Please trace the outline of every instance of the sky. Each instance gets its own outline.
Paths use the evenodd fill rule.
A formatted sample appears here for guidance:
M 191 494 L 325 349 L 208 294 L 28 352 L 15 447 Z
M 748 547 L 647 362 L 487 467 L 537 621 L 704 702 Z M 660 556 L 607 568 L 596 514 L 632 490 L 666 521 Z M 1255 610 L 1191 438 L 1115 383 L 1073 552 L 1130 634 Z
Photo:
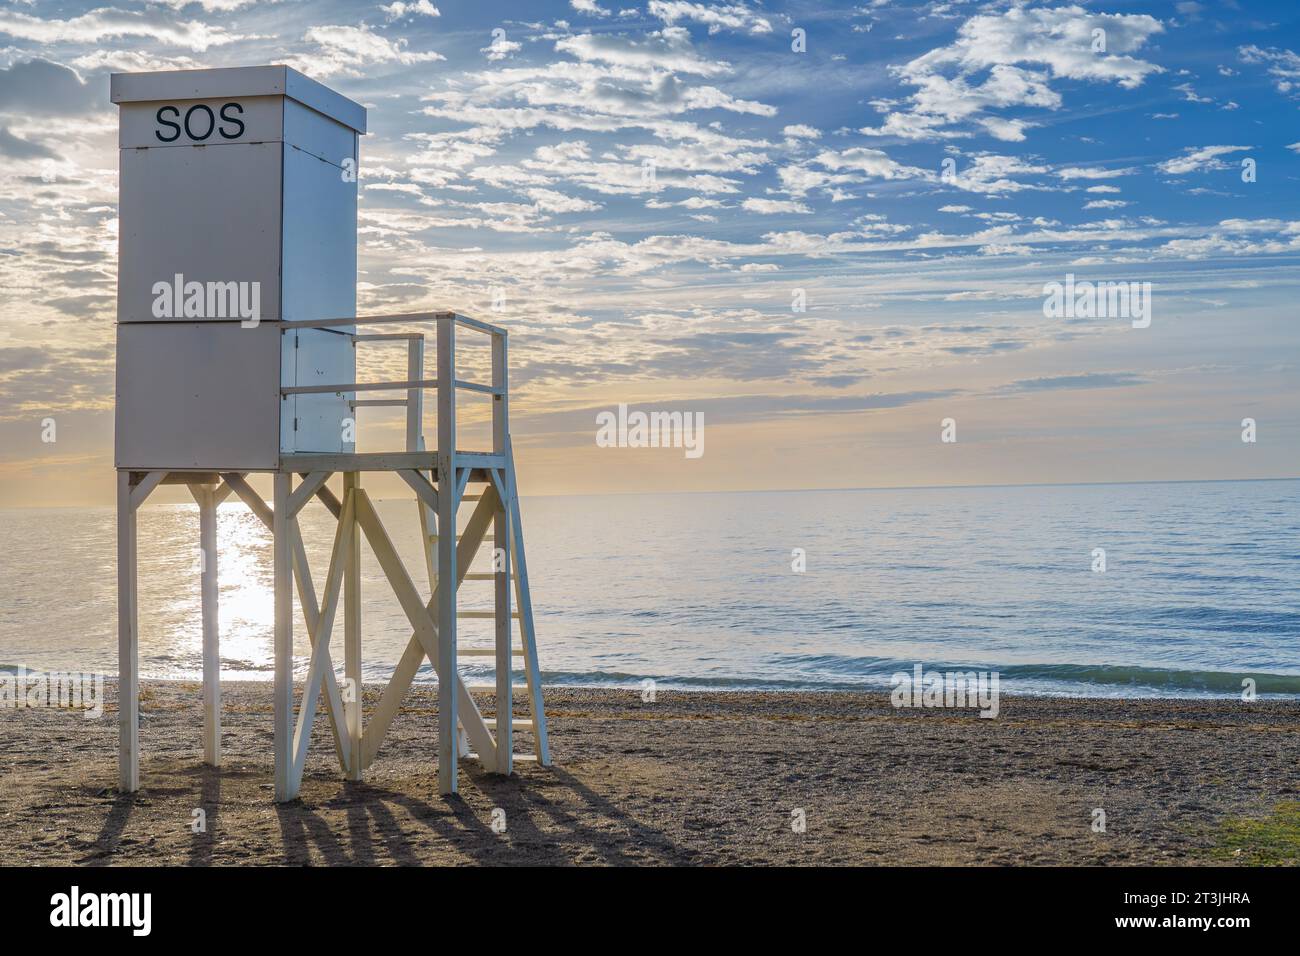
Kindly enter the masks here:
M 97 3 L 5 2 L 0 16 L 0 507 L 104 504 L 113 500 L 112 425 L 116 263 L 117 111 L 107 97 L 110 72 L 287 63 L 367 106 L 370 128 L 360 147 L 359 308 L 362 314 L 450 308 L 511 329 L 513 435 L 524 494 L 1290 477 L 1300 475 L 1300 270 L 1300 15 L 1292 2 L 773 2 L 568 0 L 382 3 L 221 0 Z M 618 406 L 703 414 L 706 451 L 597 447 L 597 413 Z M 1044 314 L 1046 283 L 1076 281 L 1150 283 L 1150 322 Z M 360 422 L 362 451 L 401 445 L 397 421 L 376 411 Z M 1255 442 L 1241 441 L 1244 418 L 1256 421 Z

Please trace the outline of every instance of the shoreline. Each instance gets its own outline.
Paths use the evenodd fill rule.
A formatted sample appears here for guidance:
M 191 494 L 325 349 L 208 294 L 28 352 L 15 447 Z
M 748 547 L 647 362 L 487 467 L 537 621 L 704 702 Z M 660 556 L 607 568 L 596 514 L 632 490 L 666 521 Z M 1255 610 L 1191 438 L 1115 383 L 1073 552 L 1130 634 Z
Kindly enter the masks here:
M 124 797 L 116 793 L 116 687 L 108 681 L 105 714 L 96 721 L 66 709 L 0 709 L 0 816 L 18 848 L 3 859 L 7 865 L 456 864 L 613 864 L 1138 865 L 1275 863 L 1233 834 L 1300 798 L 1300 701 L 1214 698 L 1096 698 L 1001 695 L 999 717 L 983 720 L 975 710 L 894 709 L 887 692 L 658 690 L 653 703 L 634 690 L 547 686 L 553 768 L 521 763 L 508 779 L 463 762 L 458 797 L 436 794 L 436 690 L 412 687 L 364 783 L 345 782 L 335 760 L 328 719 L 318 711 L 300 799 L 278 807 L 271 801 L 271 687 L 267 681 L 223 683 L 223 768 L 201 765 L 199 684 L 142 680 L 141 793 Z M 516 754 L 530 751 L 532 734 L 517 733 Z M 206 832 L 190 828 L 196 808 L 206 813 Z M 365 685 L 365 706 L 372 708 L 382 687 Z M 486 717 L 493 712 L 490 695 L 474 695 Z M 493 810 L 504 812 L 505 832 L 492 830 Z M 1094 831 L 1097 809 L 1105 812 L 1105 832 Z M 516 694 L 516 717 L 526 714 L 524 695 Z M 791 826 L 800 811 L 807 829 Z
M 999 691 L 1000 698 L 1072 701 L 1086 702 L 1095 700 L 1123 702 L 1186 701 L 1238 701 L 1242 699 L 1240 690 L 1210 690 L 1194 692 L 1164 693 L 1161 688 L 1147 684 L 1103 684 L 1094 686 L 1115 687 L 1138 686 L 1145 692 L 1133 695 L 1117 693 L 1064 691 L 1059 689 L 1027 690 L 1014 687 Z M 699 694 L 822 695 L 841 694 L 888 697 L 893 692 L 889 684 L 822 686 L 803 685 L 784 687 L 761 684 L 750 686 L 678 685 L 675 678 L 650 678 L 656 681 L 657 691 L 678 694 Z M 0 663 L 0 679 L 21 672 L 30 678 L 42 675 L 67 675 L 102 676 L 106 688 L 115 685 L 117 679 L 109 670 L 89 671 L 60 668 L 40 668 Z M 636 683 L 544 683 L 548 691 L 599 691 L 640 694 L 642 678 L 627 678 Z M 1300 681 L 1300 675 L 1265 673 L 1208 671 L 1203 673 L 1231 677 L 1234 687 L 1236 678 Z M 201 682 L 201 675 L 189 677 L 140 677 L 141 685 L 193 685 Z M 1291 691 L 1257 691 L 1255 699 L 1261 702 L 1300 701 L 1300 695 Z M 223 678 L 222 685 L 272 686 L 273 676 Z M 993 672 L 999 669 L 973 665 L 945 665 L 925 671 Z M 436 680 L 417 675 L 410 686 L 436 691 Z M 382 682 L 366 682 L 366 688 L 382 686 Z M 295 687 L 301 687 L 300 675 L 295 674 Z M 7 702 L 0 697 L 0 710 Z M 523 677 L 516 677 L 517 687 Z

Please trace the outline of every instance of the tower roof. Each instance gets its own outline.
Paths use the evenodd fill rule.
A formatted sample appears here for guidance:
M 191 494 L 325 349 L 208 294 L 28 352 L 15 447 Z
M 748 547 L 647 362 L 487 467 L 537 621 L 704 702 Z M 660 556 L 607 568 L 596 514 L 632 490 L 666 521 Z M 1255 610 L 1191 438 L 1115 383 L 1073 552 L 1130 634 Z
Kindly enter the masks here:
M 111 76 L 111 99 L 113 103 L 148 102 L 182 99 L 202 99 L 247 96 L 286 96 L 360 133 L 366 133 L 366 111 L 364 107 L 292 68 L 282 65 L 135 73 L 116 73 Z

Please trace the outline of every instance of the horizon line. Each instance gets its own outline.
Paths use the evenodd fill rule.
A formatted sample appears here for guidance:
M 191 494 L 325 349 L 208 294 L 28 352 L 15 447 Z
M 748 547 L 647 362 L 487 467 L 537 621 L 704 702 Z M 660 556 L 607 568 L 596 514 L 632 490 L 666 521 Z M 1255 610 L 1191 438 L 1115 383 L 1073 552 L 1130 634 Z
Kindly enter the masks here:
M 851 486 L 820 488 L 725 489 L 705 490 L 579 492 L 548 494 L 521 495 L 520 498 L 606 497 L 611 496 L 657 495 L 802 493 L 937 490 L 1066 487 L 1097 487 L 1133 485 L 1281 482 L 1300 481 L 1300 475 L 1292 476 L 1248 478 L 1152 479 L 1104 481 L 1052 482 L 1025 482 L 923 485 Z M 84 508 L 114 508 L 112 504 L 97 505 L 19 505 L 0 507 L 0 511 L 33 510 L 72 510 Z M 407 499 L 375 498 L 379 501 L 394 501 Z M 168 504 L 188 504 L 182 502 Z

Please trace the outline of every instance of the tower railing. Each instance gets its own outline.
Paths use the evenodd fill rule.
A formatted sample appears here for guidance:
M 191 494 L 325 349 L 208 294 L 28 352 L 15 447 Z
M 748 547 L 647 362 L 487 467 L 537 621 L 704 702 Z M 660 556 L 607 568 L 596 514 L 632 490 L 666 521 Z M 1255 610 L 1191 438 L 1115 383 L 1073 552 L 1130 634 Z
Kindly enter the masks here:
M 425 334 L 421 332 L 351 333 L 355 343 L 405 341 L 407 345 L 407 375 L 405 379 L 374 382 L 349 382 L 280 387 L 281 396 L 312 394 L 354 394 L 349 403 L 351 408 L 389 406 L 406 408 L 406 453 L 424 452 L 422 432 L 425 390 L 436 390 L 438 448 L 455 449 L 446 442 L 455 440 L 456 391 L 465 391 L 493 396 L 492 456 L 503 456 L 508 452 L 508 330 L 453 312 L 431 312 L 282 322 L 278 324 L 282 332 L 310 329 L 344 329 L 348 327 L 390 324 L 436 323 L 436 346 L 438 378 L 424 378 Z M 457 373 L 456 350 L 456 330 L 458 326 L 490 336 L 492 352 L 492 382 L 487 384 L 459 379 Z M 356 392 L 406 391 L 405 399 L 357 399 Z

